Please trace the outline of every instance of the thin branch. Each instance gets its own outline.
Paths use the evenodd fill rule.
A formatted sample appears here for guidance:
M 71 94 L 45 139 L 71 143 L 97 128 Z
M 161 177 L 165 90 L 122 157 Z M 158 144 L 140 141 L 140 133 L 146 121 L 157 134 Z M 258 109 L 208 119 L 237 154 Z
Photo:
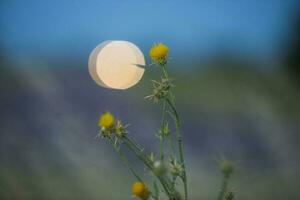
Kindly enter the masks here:
M 136 178 L 138 181 L 143 182 L 143 181 L 138 174 L 130 164 L 126 157 L 125 156 L 120 150 L 114 143 L 110 138 L 109 140 L 113 147 L 116 151 L 121 159 L 125 165 L 129 170 Z

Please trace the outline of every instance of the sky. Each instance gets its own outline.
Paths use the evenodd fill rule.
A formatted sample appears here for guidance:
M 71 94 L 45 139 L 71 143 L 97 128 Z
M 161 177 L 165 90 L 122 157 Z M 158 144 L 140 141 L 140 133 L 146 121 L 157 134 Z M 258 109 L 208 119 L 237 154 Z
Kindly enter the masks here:
M 145 52 L 156 42 L 163 42 L 170 46 L 174 56 L 180 55 L 186 59 L 192 59 L 213 54 L 223 49 L 235 54 L 243 54 L 258 57 L 271 57 L 279 53 L 282 40 L 287 37 L 290 20 L 297 4 L 296 0 L 255 0 L 249 1 L 243 0 L 171 1 L 140 1 L 128 0 L 113 1 L 53 0 L 49 1 L 35 0 L 5 0 L 0 2 L 0 40 L 1 48 L 11 56 L 18 55 L 38 57 L 55 58 L 65 57 L 69 59 L 76 57 L 84 60 L 96 45 L 106 40 L 127 40 L 136 44 Z

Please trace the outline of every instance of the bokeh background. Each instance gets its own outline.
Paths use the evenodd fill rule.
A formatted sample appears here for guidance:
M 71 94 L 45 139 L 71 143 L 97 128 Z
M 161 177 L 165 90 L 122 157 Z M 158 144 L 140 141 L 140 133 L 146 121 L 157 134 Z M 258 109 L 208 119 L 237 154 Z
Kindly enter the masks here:
M 235 161 L 236 168 L 231 185 L 237 193 L 236 199 L 248 200 L 253 199 L 269 200 L 300 199 L 299 185 L 300 181 L 300 135 L 300 22 L 299 3 L 295 0 L 271 0 L 251 1 L 241 0 L 183 1 L 103 1 L 62 0 L 42 1 L 2 0 L 0 4 L 0 85 L 1 89 L 0 104 L 0 199 L 6 200 L 21 199 L 44 199 L 48 200 L 81 199 L 95 200 L 100 199 L 114 200 L 131 199 L 131 185 L 134 180 L 112 149 L 105 141 L 93 138 L 98 133 L 97 120 L 102 112 L 109 110 L 125 122 L 130 123 L 130 133 L 150 152 L 157 152 L 157 142 L 153 132 L 159 128 L 160 107 L 142 98 L 151 92 L 150 79 L 159 78 L 159 68 L 148 68 L 143 78 L 139 84 L 125 91 L 110 90 L 97 86 L 89 76 L 87 67 L 89 53 L 101 42 L 107 40 L 128 40 L 140 47 L 149 63 L 148 50 L 156 42 L 163 42 L 170 47 L 171 65 L 169 70 L 176 83 L 175 93 L 179 112 L 182 118 L 188 176 L 191 200 L 206 199 L 215 199 L 221 182 L 221 174 L 218 170 L 218 160 L 223 157 Z M 131 156 L 133 163 L 140 164 Z M 140 172 L 148 176 L 141 167 Z

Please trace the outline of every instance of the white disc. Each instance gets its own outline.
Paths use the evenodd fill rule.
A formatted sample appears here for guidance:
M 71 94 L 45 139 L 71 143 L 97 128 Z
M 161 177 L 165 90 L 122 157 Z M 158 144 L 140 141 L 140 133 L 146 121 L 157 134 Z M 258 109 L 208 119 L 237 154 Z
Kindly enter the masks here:
M 131 87 L 138 83 L 142 77 L 144 72 L 143 68 L 136 65 L 145 65 L 145 61 L 144 57 L 142 53 L 138 47 L 132 43 L 125 41 L 105 41 L 97 46 L 90 55 L 89 60 L 89 72 L 94 81 L 98 84 L 103 87 L 117 89 L 126 89 Z

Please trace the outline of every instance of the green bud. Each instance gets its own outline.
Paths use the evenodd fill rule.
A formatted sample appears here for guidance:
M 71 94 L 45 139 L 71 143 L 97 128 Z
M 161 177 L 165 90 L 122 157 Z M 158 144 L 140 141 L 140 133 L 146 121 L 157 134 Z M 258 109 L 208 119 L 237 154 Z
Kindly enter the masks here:
M 170 170 L 171 174 L 174 176 L 180 176 L 184 169 L 183 170 L 182 164 L 179 164 L 176 159 L 172 159 L 174 158 L 170 159 L 170 164 L 169 162 Z
M 148 157 L 151 162 L 154 163 L 155 159 L 156 161 L 156 157 L 152 152 Z
M 161 160 L 158 160 L 154 161 L 153 165 L 155 174 L 159 176 L 164 174 L 166 172 L 166 168 L 163 163 L 164 162 L 159 161 Z
M 223 173 L 224 175 L 228 177 L 229 176 L 233 173 L 234 169 L 234 166 L 232 162 L 228 160 L 223 160 L 220 164 L 220 169 Z
M 121 121 L 117 121 L 115 127 L 115 134 L 119 137 L 123 137 L 127 134 L 126 127 L 125 125 L 124 127 Z
M 159 134 L 163 137 L 167 137 L 169 135 L 170 131 L 168 124 L 169 123 L 165 123 L 164 125 L 159 132 Z

